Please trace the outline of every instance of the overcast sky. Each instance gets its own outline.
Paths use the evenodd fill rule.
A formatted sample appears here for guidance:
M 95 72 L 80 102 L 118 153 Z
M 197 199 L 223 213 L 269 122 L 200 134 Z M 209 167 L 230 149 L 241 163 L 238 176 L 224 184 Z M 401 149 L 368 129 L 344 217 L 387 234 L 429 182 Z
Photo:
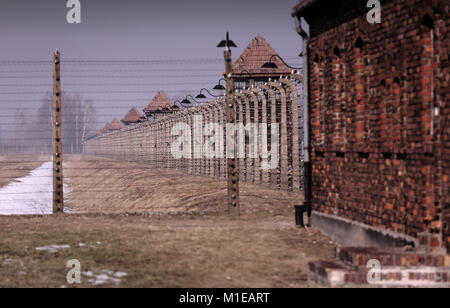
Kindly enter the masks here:
M 166 0 L 162 1 L 140 0 L 80 0 L 82 7 L 82 23 L 78 25 L 71 25 L 66 22 L 66 0 L 0 0 L 0 61 L 20 60 L 18 61 L 50 60 L 52 52 L 56 47 L 61 50 L 63 60 L 127 60 L 184 59 L 223 58 L 223 51 L 215 47 L 224 38 L 226 31 L 230 31 L 231 37 L 239 47 L 233 53 L 235 60 L 256 35 L 262 35 L 283 58 L 292 65 L 299 64 L 298 56 L 301 50 L 301 41 L 294 29 L 293 19 L 290 15 L 293 7 L 299 0 Z M 172 98 L 177 96 L 178 92 L 187 91 L 195 92 L 203 87 L 202 83 L 209 88 L 219 79 L 224 67 L 223 63 L 202 65 L 168 65 L 156 67 L 145 67 L 145 69 L 179 69 L 184 71 L 174 75 L 193 74 L 193 69 L 205 69 L 198 77 L 186 78 L 174 77 L 168 73 L 159 83 L 198 83 L 198 85 L 169 85 L 165 87 L 155 82 L 156 76 L 146 79 L 108 79 L 109 83 L 123 83 L 124 87 L 101 88 L 105 90 L 117 89 L 127 91 L 146 91 L 150 93 L 108 94 L 89 94 L 90 88 L 74 86 L 83 82 L 101 83 L 106 80 L 69 77 L 71 68 L 63 67 L 63 84 L 67 85 L 63 90 L 83 93 L 84 97 L 94 101 L 102 99 L 124 99 L 116 116 L 121 116 L 127 106 L 135 105 L 141 109 L 146 103 L 130 103 L 126 99 L 151 99 L 158 89 L 166 90 Z M 17 91 L 24 88 L 7 88 L 2 86 L 0 100 L 11 99 L 34 99 L 39 98 L 34 94 L 26 94 L 20 95 L 4 94 L 6 90 Z M 29 80 L 2 78 L 0 83 L 13 85 L 19 80 L 37 85 L 33 89 L 41 91 L 38 84 L 52 80 L 44 78 Z M 127 88 L 126 83 L 147 83 L 149 86 Z M 0 66 L 0 75 L 2 70 L 24 70 L 24 67 L 8 67 Z M 99 108 L 106 108 L 104 104 L 98 102 Z M 137 67 L 120 67 L 120 69 L 133 69 Z M 2 100 L 0 107 L 8 104 Z

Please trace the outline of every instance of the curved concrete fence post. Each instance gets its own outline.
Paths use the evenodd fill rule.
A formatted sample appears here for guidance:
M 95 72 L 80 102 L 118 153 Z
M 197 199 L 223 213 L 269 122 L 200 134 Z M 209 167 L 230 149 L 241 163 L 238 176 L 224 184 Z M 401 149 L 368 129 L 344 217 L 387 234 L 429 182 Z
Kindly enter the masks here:
M 148 132 L 147 130 L 148 135 L 147 140 L 148 140 L 147 144 L 148 150 L 148 161 L 152 166 L 154 165 L 153 161 L 154 141 L 153 130 L 153 126 L 150 122 L 148 125 Z
M 165 155 L 167 163 L 167 169 L 172 169 L 172 163 L 173 165 L 172 159 L 170 146 L 171 140 L 170 128 L 171 126 L 171 117 L 169 114 L 165 119 Z
M 207 166 L 206 175 L 210 177 L 214 177 L 214 156 L 215 152 L 212 148 L 209 143 L 211 136 L 206 135 L 205 145 L 208 147 L 207 152 L 208 155 L 206 155 L 205 159 L 207 162 Z M 214 121 L 212 107 L 213 101 L 212 103 L 208 103 L 206 107 L 207 109 L 207 120 L 205 120 L 205 131 L 212 123 L 216 123 Z
M 218 144 L 217 143 L 217 131 L 215 131 L 214 134 L 214 139 L 215 141 L 214 146 L 214 150 L 213 155 L 210 160 L 210 173 L 211 177 L 216 177 L 217 175 L 216 169 L 217 151 Z M 218 124 L 217 117 L 216 119 L 215 105 L 218 101 L 215 101 L 210 104 L 210 115 L 211 123 Z
M 275 91 L 271 87 L 267 85 L 261 85 L 257 86 L 266 92 L 268 97 L 268 102 L 270 105 L 270 121 L 268 127 L 268 141 L 271 145 L 272 141 L 272 126 L 278 124 L 277 119 L 277 100 Z M 271 185 L 275 187 L 279 187 L 280 181 L 278 175 L 278 171 L 280 167 L 279 157 L 279 153 L 277 153 L 277 157 L 271 157 L 271 163 L 275 158 L 277 167 L 275 168 L 271 168 L 269 174 L 270 178 L 269 180 Z M 279 129 L 278 132 L 279 134 Z
M 162 157 L 161 152 L 161 124 L 159 120 L 158 121 L 156 124 L 156 140 L 157 144 L 156 149 L 156 157 L 157 167 L 160 168 L 162 163 L 161 158 Z
M 189 173 L 189 159 L 187 156 L 183 156 L 183 169 L 185 173 Z M 185 125 L 188 126 L 189 126 L 189 120 L 188 113 L 185 109 L 183 112 L 183 123 L 187 124 Z M 188 131 L 184 130 L 183 133 L 185 140 L 188 138 Z M 186 146 L 187 148 L 187 145 Z
M 190 140 L 190 152 L 191 154 L 189 158 L 188 159 L 188 173 L 190 174 L 194 174 L 194 169 L 193 152 L 194 154 L 193 143 L 192 128 L 193 126 L 192 111 L 190 110 L 187 111 L 188 119 L 187 117 L 188 122 L 188 126 L 192 129 L 190 130 L 192 131 L 188 132 L 188 137 Z
M 213 151 L 211 155 L 208 159 L 209 159 L 209 169 L 208 173 L 210 177 L 215 177 L 215 160 L 216 154 L 217 140 L 216 136 L 217 132 L 215 130 L 214 135 L 215 144 L 214 142 L 214 148 L 210 149 Z M 215 101 L 214 101 L 209 104 L 208 112 L 210 121 L 210 123 L 214 123 L 215 125 L 219 124 L 215 121 L 214 114 L 214 107 Z
M 141 145 L 142 144 L 141 150 L 142 148 L 142 153 L 141 158 L 142 156 L 142 162 L 144 162 L 145 163 L 147 159 L 147 128 L 146 123 L 142 123 L 141 125 L 142 135 Z
M 167 131 L 167 119 L 163 117 L 161 125 L 162 127 L 162 141 L 161 139 L 162 145 L 162 153 L 163 163 L 163 167 L 167 169 L 169 168 L 169 159 L 167 151 L 167 144 L 168 140 Z
M 136 162 L 140 161 L 139 160 L 139 127 L 135 126 L 132 130 L 133 136 L 133 149 L 134 157 L 133 161 Z
M 124 133 L 125 136 L 124 141 L 124 149 L 123 147 L 124 153 L 124 160 L 126 161 L 130 161 L 130 155 L 129 151 L 130 147 L 130 135 L 129 130 L 125 130 Z
M 220 101 L 216 101 L 216 102 L 213 109 L 214 115 L 214 122 L 219 125 L 221 129 L 217 132 L 216 133 L 216 141 L 217 141 L 215 154 L 214 163 L 215 177 L 219 178 L 220 180 L 221 176 L 221 160 L 223 152 L 224 145 L 223 140 L 223 133 L 222 131 L 223 129 L 221 121 L 221 112 Z
M 135 140 L 134 133 L 135 129 L 133 128 L 129 128 L 128 131 L 129 138 L 128 139 L 128 145 L 127 150 L 129 154 L 128 157 L 129 158 L 129 162 L 134 162 L 135 160 Z
M 157 166 L 157 160 L 158 142 L 158 127 L 157 123 L 154 122 L 153 121 L 151 131 L 152 129 L 152 164 L 155 166 Z
M 220 135 L 220 140 L 221 140 L 219 152 L 220 152 L 219 157 L 219 178 L 227 179 L 227 170 L 226 147 L 226 122 L 227 124 L 226 115 L 226 110 L 225 103 L 226 105 L 225 99 L 221 99 L 217 104 L 218 109 L 219 123 L 222 129 L 219 133 Z
M 235 96 L 236 103 L 237 113 L 236 111 L 237 117 L 237 133 L 238 139 L 237 137 L 238 160 L 238 165 L 239 169 L 240 179 L 244 180 L 245 178 L 246 165 L 245 164 L 246 146 L 245 142 L 244 115 L 244 105 L 245 103 L 241 96 Z
M 260 178 L 261 172 L 260 168 L 259 141 L 259 101 L 257 97 L 254 92 L 250 89 L 241 91 L 248 96 L 253 104 L 253 118 L 252 125 L 253 131 L 250 135 L 250 158 L 252 162 L 253 176 L 251 180 L 254 183 L 259 183 L 261 182 Z
M 135 149 L 134 147 L 135 155 L 135 160 L 136 162 L 140 162 L 141 160 L 141 128 L 137 124 L 135 128 L 134 131 L 134 143 Z
M 159 168 L 163 167 L 165 164 L 165 153 L 164 142 L 165 144 L 164 135 L 164 121 L 160 119 L 159 122 L 159 161 L 160 163 Z
M 193 107 L 192 110 L 192 133 L 191 131 L 192 136 L 192 140 L 193 152 L 192 151 L 193 157 L 193 174 L 195 175 L 199 175 L 199 160 L 196 155 L 196 154 L 199 150 L 196 138 L 195 132 L 197 128 L 196 125 L 196 116 L 198 116 L 198 111 L 197 107 Z
M 227 171 L 228 173 L 227 164 L 227 146 L 228 146 L 226 142 L 226 127 L 227 123 L 226 114 L 227 114 L 226 109 L 226 102 L 224 101 L 219 102 L 219 104 L 221 117 L 221 121 L 223 128 L 224 126 L 223 134 L 223 138 L 225 146 L 221 149 L 223 153 L 221 161 L 221 176 L 223 179 L 227 179 Z
M 156 153 L 157 167 L 160 168 L 162 164 L 161 158 L 162 158 L 161 152 L 162 148 L 161 139 L 161 124 L 160 120 L 157 120 L 156 127 L 156 134 L 157 132 L 156 139 L 157 145 L 156 149 Z
M 134 160 L 134 145 L 133 131 L 132 129 L 128 129 L 128 133 L 127 144 L 126 150 L 128 154 L 128 160 L 129 162 L 133 162 Z
M 206 175 L 210 177 L 214 177 L 214 156 L 215 152 L 212 148 L 207 141 L 209 141 L 210 136 L 206 135 L 205 140 L 205 145 L 209 147 L 209 156 L 204 157 L 206 161 L 207 159 L 207 166 Z M 207 106 L 207 116 L 208 120 L 206 121 L 205 122 L 205 131 L 211 124 L 211 123 L 215 124 L 212 111 L 212 106 L 214 102 L 210 102 Z
M 281 116 L 280 147 L 280 166 L 281 164 L 280 173 L 280 185 L 281 189 L 289 189 L 288 164 L 288 154 L 287 133 L 288 135 L 287 128 L 287 116 L 286 95 L 285 91 L 281 83 L 271 81 L 267 84 L 274 88 L 279 92 L 281 101 Z
M 161 166 L 159 166 L 165 168 L 167 167 L 166 150 L 166 146 L 165 148 L 166 143 L 165 134 L 165 121 L 163 117 L 160 122 L 160 143 L 161 147 L 160 151 L 161 161 Z
M 185 173 L 189 173 L 190 172 L 189 169 L 190 158 L 186 156 L 183 156 L 183 170 Z M 187 110 L 184 110 L 183 113 L 183 123 L 187 125 L 185 126 L 190 126 L 189 117 Z M 185 140 L 188 139 L 190 134 L 189 133 L 187 130 L 183 131 L 183 132 Z M 189 145 L 185 145 L 186 147 Z
M 135 158 L 135 162 L 140 162 L 141 158 L 141 128 L 137 125 L 134 130 L 134 146 Z
M 108 143 L 107 148 L 108 154 L 108 158 L 114 159 L 114 153 L 115 149 L 114 142 L 114 138 L 116 134 L 117 133 L 112 133 L 108 138 Z
M 177 162 L 175 158 L 172 154 L 172 145 L 174 141 L 174 137 L 172 135 L 172 129 L 176 120 L 176 117 L 173 115 L 172 114 L 169 118 L 168 135 L 169 142 L 168 147 L 168 152 L 170 163 L 170 168 L 173 169 L 177 169 Z
M 143 125 L 144 135 L 143 148 L 144 152 L 143 154 L 144 158 L 143 159 L 144 163 L 148 164 L 149 152 L 149 146 L 148 148 L 149 137 L 148 139 L 149 134 L 148 123 L 144 123 Z
M 246 94 L 241 93 L 237 93 L 236 96 L 240 97 L 243 101 L 244 111 L 245 115 L 244 126 L 247 129 L 244 129 L 245 137 L 245 181 L 248 182 L 252 182 L 253 177 L 253 173 L 252 160 L 250 156 L 250 146 L 248 141 L 250 137 L 250 133 L 247 128 L 250 128 L 251 123 L 251 114 L 250 101 Z
M 280 82 L 285 85 L 289 92 L 289 96 L 291 103 L 291 121 L 292 125 L 290 133 L 292 137 L 292 169 L 293 185 L 293 189 L 300 190 L 301 186 L 300 169 L 300 146 L 299 139 L 300 141 L 299 130 L 299 97 L 297 87 L 293 82 L 288 79 L 281 79 Z
M 203 103 L 201 110 L 202 119 L 202 133 L 201 131 L 202 137 L 202 156 L 200 161 L 201 163 L 201 170 L 200 174 L 204 176 L 209 176 L 209 158 L 205 156 L 205 128 L 207 123 L 209 123 L 209 113 L 207 103 Z
M 173 125 L 173 117 L 171 114 L 168 118 L 167 135 L 168 140 L 167 147 L 167 153 L 169 161 L 169 167 L 170 169 L 174 169 L 175 167 L 175 163 L 174 158 L 172 154 L 171 146 L 173 142 L 173 138 L 171 132 Z
M 210 163 L 210 176 L 212 177 L 216 177 L 216 163 L 217 155 L 218 141 L 217 134 L 218 134 L 217 130 L 215 130 L 214 135 L 214 139 L 215 141 L 213 151 L 213 156 L 211 156 Z M 210 108 L 210 115 L 211 123 L 213 123 L 217 126 L 219 124 L 215 117 L 214 106 L 217 102 L 215 101 L 211 103 Z
M 178 168 L 178 159 L 175 158 L 172 151 L 172 144 L 173 144 L 175 140 L 175 136 L 172 135 L 172 130 L 175 125 L 177 122 L 177 115 L 176 113 L 170 116 L 169 134 L 170 143 L 169 146 L 169 152 L 171 163 L 171 168 L 177 170 Z
M 270 171 L 266 168 L 262 168 L 261 163 L 264 158 L 263 155 L 264 151 L 268 153 L 268 136 L 267 99 L 265 93 L 262 89 L 253 87 L 250 89 L 259 96 L 261 100 L 261 104 L 259 104 L 259 113 L 261 120 L 259 123 L 258 132 L 259 132 L 258 137 L 258 163 L 259 161 L 258 167 L 260 171 L 261 175 L 259 183 L 265 184 L 269 184 L 269 173 Z
M 192 137 L 193 151 L 194 173 L 196 175 L 200 175 L 200 168 L 201 160 L 198 156 L 201 152 L 200 143 L 199 145 L 198 135 L 197 131 L 202 128 L 199 124 L 197 117 L 201 115 L 200 112 L 201 108 L 197 107 L 194 107 L 192 111 Z

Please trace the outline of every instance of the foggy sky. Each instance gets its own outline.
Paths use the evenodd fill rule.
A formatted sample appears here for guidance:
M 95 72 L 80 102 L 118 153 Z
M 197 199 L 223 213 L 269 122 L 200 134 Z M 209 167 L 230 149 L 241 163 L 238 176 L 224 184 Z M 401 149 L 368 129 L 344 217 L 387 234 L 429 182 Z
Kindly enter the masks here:
M 293 7 L 299 0 L 223 0 L 167 0 L 163 1 L 135 0 L 80 0 L 82 7 L 82 25 L 71 25 L 66 22 L 66 0 L 0 0 L 0 61 L 11 60 L 27 61 L 36 60 L 50 60 L 54 49 L 58 48 L 61 52 L 63 60 L 134 60 L 223 58 L 223 51 L 216 47 L 220 40 L 224 39 L 226 31 L 230 31 L 231 38 L 239 47 L 233 51 L 233 59 L 237 58 L 255 36 L 262 35 L 281 56 L 291 65 L 299 65 L 299 54 L 301 50 L 301 41 L 294 29 L 293 19 L 290 15 Z M 166 90 L 172 98 L 179 92 L 188 91 L 194 95 L 203 87 L 211 88 L 216 83 L 224 69 L 223 63 L 216 65 L 205 65 L 200 68 L 210 69 L 208 74 L 216 77 L 205 76 L 188 80 L 200 85 L 160 86 L 150 86 L 156 80 L 140 80 L 150 85 L 145 87 L 133 87 L 132 90 L 147 90 L 149 94 L 83 95 L 84 91 L 93 89 L 67 86 L 63 90 L 82 93 L 83 97 L 93 100 L 101 109 L 115 104 L 96 103 L 96 99 L 124 99 L 123 103 L 118 104 L 117 118 L 121 116 L 133 105 L 142 108 L 146 103 L 129 103 L 126 99 L 148 97 L 149 102 L 158 89 Z M 0 99 L 35 99 L 40 97 L 24 94 L 13 96 L 0 95 Z M 185 78 L 178 79 L 168 75 L 162 82 L 173 83 L 187 82 Z M 63 73 L 62 79 L 67 85 L 87 80 L 82 78 L 78 80 L 66 78 Z M 170 66 L 169 68 L 185 69 L 188 75 L 192 66 Z M 0 83 L 7 84 L 16 80 L 1 79 Z M 115 82 L 126 83 L 137 81 L 121 79 Z M 6 90 L 15 91 L 22 88 L 3 88 L 0 92 Z M 116 115 L 104 114 L 103 121 Z M 40 81 L 51 84 L 51 78 Z M 0 109 L 8 103 L 0 102 Z M 124 86 L 119 89 L 130 90 Z M 28 83 L 37 83 L 36 79 Z
M 238 45 L 237 53 L 241 52 L 253 37 L 259 34 L 265 37 L 283 57 L 292 58 L 297 56 L 301 45 L 298 36 L 294 31 L 293 22 L 290 13 L 297 0 L 229 0 L 225 1 L 211 0 L 170 0 L 160 1 L 138 0 L 80 0 L 82 7 L 82 25 L 69 25 L 66 21 L 66 0 L 16 0 L 12 1 L 0 0 L 0 22 L 1 46 L 0 59 L 9 60 L 14 59 L 23 60 L 40 58 L 47 59 L 54 48 L 60 48 L 64 57 L 72 59 L 99 58 L 115 59 L 124 57 L 142 59 L 218 57 L 222 55 L 215 47 L 224 36 L 226 31 L 230 31 L 232 38 Z

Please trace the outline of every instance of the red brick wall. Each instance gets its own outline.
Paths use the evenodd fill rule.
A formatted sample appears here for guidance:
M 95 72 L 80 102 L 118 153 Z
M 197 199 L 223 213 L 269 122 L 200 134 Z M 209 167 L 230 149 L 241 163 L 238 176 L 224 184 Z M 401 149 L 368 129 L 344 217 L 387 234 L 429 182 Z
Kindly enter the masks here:
M 441 184 L 437 186 L 440 187 L 442 191 L 442 199 L 444 211 L 443 215 L 444 233 L 444 240 L 447 244 L 447 251 L 450 252 L 450 184 L 449 180 L 450 176 L 450 89 L 450 36 L 449 32 L 450 28 L 449 5 L 447 1 L 446 7 L 442 9 L 446 14 L 447 17 L 439 22 L 438 27 L 439 34 L 443 39 L 439 40 L 440 44 L 439 49 L 441 54 L 436 54 L 435 62 L 441 62 L 442 73 L 436 78 L 438 86 L 436 90 L 436 95 L 438 98 L 441 105 L 439 128 L 441 139 L 441 158 L 440 162 L 441 174 Z
M 348 218 L 373 226 L 415 236 L 422 232 L 443 233 L 444 242 L 449 249 L 450 225 L 450 212 L 448 182 L 450 161 L 449 56 L 449 6 L 446 0 L 402 0 L 382 1 L 382 23 L 378 25 L 369 25 L 366 19 L 366 1 L 334 1 L 335 7 L 323 6 L 308 12 L 305 16 L 311 27 L 311 61 L 310 65 L 313 180 L 313 202 L 315 210 Z M 427 14 L 433 19 L 432 25 L 424 18 Z M 344 2 L 346 7 L 337 5 Z

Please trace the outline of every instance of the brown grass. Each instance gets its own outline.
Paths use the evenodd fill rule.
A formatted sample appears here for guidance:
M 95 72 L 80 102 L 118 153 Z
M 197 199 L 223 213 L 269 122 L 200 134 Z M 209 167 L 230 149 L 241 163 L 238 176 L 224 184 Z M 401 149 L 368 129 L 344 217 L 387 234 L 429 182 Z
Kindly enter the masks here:
M 1 230 L 0 253 L 0 287 L 58 287 L 66 285 L 66 262 L 71 259 L 79 259 L 83 271 L 98 272 L 102 270 L 120 271 L 128 274 L 119 285 L 105 284 L 109 287 L 293 287 L 314 287 L 315 285 L 307 280 L 307 262 L 315 259 L 332 260 L 334 247 L 325 236 L 314 230 L 296 229 L 290 220 L 280 218 L 231 220 L 225 215 L 175 217 L 171 216 L 155 217 L 104 215 L 62 215 L 42 217 L 0 217 Z M 53 253 L 36 251 L 36 247 L 53 244 L 68 245 L 72 248 Z M 81 287 L 91 287 L 90 282 L 83 275 Z M 79 247 L 79 243 L 94 244 L 98 242 L 102 243 L 95 247 Z
M 65 165 L 66 182 L 72 191 L 68 196 L 67 207 L 79 213 L 157 213 L 184 213 L 188 212 L 207 213 L 224 212 L 227 208 L 227 185 L 226 181 L 214 178 L 188 175 L 175 170 L 159 169 L 143 164 L 122 162 L 92 157 L 66 156 L 67 161 Z M 258 213 L 266 213 L 280 215 L 291 213 L 295 204 L 300 204 L 303 199 L 303 193 L 276 190 L 265 186 L 241 183 L 240 188 L 241 210 L 243 216 Z
M 71 259 L 77 259 L 81 262 L 82 270 L 96 273 L 106 270 L 125 272 L 129 275 L 122 279 L 120 284 L 108 283 L 105 287 L 311 287 L 316 286 L 307 280 L 307 263 L 311 260 L 333 260 L 335 245 L 326 237 L 314 229 L 299 229 L 294 226 L 293 205 L 301 202 L 303 194 L 276 190 L 265 187 L 247 184 L 241 184 L 241 198 L 242 214 L 239 219 L 226 216 L 226 182 L 211 178 L 186 175 L 176 171 L 157 169 L 135 163 L 127 163 L 89 157 L 66 156 L 65 179 L 71 190 L 66 205 L 78 214 L 37 217 L 0 217 L 0 287 L 55 287 L 66 286 L 66 262 Z M 71 245 L 70 249 L 61 250 L 55 253 L 36 251 L 36 247 L 55 245 Z M 88 277 L 83 276 L 81 287 L 91 287 Z M 88 245 L 80 248 L 80 242 Z
M 16 179 L 28 175 L 30 171 L 40 166 L 45 162 L 49 160 L 49 157 L 45 156 L 31 155 L 11 155 L 7 156 L 0 156 L 0 188 L 5 186 L 12 182 Z

